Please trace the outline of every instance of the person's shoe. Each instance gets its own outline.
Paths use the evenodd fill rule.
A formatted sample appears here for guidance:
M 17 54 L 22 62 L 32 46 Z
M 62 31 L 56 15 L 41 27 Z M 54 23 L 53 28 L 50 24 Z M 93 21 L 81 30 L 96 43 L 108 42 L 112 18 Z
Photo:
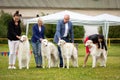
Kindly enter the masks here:
M 42 66 L 36 66 L 36 68 L 42 68 Z
M 63 68 L 63 65 L 60 65 L 60 68 Z
M 12 66 L 9 66 L 8 69 L 12 69 Z
M 16 69 L 16 67 L 14 66 L 12 66 L 12 69 Z

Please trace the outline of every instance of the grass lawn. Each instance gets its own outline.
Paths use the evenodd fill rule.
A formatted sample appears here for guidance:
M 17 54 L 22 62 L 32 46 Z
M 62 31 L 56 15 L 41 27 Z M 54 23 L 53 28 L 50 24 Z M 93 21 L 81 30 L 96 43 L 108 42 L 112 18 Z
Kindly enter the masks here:
M 109 51 L 108 56 L 107 62 L 107 66 L 106 68 L 102 67 L 98 67 L 100 66 L 98 64 L 97 67 L 93 69 L 91 68 L 92 62 L 91 55 L 89 58 L 87 65 L 87 67 L 83 68 L 82 67 L 83 62 L 84 58 L 85 51 L 84 47 L 85 48 L 83 44 L 79 44 L 79 66 L 78 68 L 74 68 L 71 66 L 70 65 L 70 69 L 57 68 L 53 68 L 49 69 L 48 68 L 42 69 L 41 68 L 39 69 L 35 68 L 35 64 L 34 60 L 33 55 L 32 55 L 30 63 L 30 68 L 29 70 L 25 69 L 19 70 L 18 67 L 18 61 L 16 61 L 16 65 L 17 69 L 15 70 L 10 70 L 6 69 L 8 68 L 8 56 L 4 56 L 0 55 L 0 80 L 120 80 L 120 44 L 111 44 L 111 47 L 108 48 Z M 6 45 L 0 45 L 0 52 L 7 51 L 8 51 L 8 46 Z

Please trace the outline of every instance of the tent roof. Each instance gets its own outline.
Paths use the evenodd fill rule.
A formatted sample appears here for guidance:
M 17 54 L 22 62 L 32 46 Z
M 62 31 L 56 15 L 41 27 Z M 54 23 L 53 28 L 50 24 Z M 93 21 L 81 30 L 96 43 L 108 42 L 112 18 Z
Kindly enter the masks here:
M 93 19 L 92 16 L 88 16 L 83 14 L 78 13 L 65 10 L 66 11 L 63 11 L 52 14 L 41 17 L 29 19 L 26 21 L 29 23 L 37 23 L 37 22 L 39 18 L 43 19 L 43 22 L 46 23 L 54 24 L 55 23 L 59 20 L 64 18 L 64 15 L 68 14 L 69 16 L 70 14 L 70 20 L 74 23 L 72 24 L 76 24 L 83 21 L 89 21 Z
M 108 14 L 100 14 L 102 15 L 95 16 L 94 19 L 97 20 L 104 22 L 109 22 L 109 25 L 120 25 L 120 17 Z

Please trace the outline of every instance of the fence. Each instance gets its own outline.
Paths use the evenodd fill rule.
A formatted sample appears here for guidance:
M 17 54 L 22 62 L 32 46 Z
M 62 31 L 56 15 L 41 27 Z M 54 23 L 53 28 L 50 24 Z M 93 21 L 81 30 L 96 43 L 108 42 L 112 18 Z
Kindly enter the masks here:
M 119 40 L 120 42 L 120 38 L 108 38 L 108 47 L 110 47 L 112 39 L 113 40 Z M 0 55 L 5 56 L 9 56 L 9 52 L 0 52 Z M 73 40 L 79 40 L 83 41 L 83 38 L 76 38 Z M 6 38 L 0 38 L 0 41 L 5 40 L 9 40 Z M 53 40 L 53 38 L 46 38 L 49 40 Z M 79 43 L 75 44 L 78 50 L 78 44 Z M 4 45 L 4 44 L 3 43 L 3 45 Z M 32 54 L 32 51 L 31 52 Z
M 107 40 L 108 44 L 109 48 L 110 47 L 112 39 L 113 40 L 119 40 L 120 42 L 120 38 L 108 38 L 108 42 Z M 79 40 L 83 41 L 83 38 L 76 38 L 73 40 Z M 0 41 L 5 40 L 7 40 L 7 38 L 0 38 Z M 53 38 L 46 38 L 49 40 L 53 40 Z M 30 39 L 30 38 L 29 37 L 29 39 Z

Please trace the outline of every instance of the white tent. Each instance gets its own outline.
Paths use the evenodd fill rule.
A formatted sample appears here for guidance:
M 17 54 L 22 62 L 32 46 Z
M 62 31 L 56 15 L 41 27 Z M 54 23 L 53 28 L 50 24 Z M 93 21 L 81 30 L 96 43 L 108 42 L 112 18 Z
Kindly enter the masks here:
M 37 23 L 38 19 L 41 18 L 42 18 L 44 23 L 55 24 L 56 24 L 57 21 L 61 19 L 63 19 L 64 15 L 68 14 L 69 16 L 70 14 L 70 20 L 74 23 L 72 24 L 77 25 L 77 21 L 81 21 L 79 20 L 83 21 L 87 21 L 92 19 L 92 16 L 88 16 L 86 15 L 73 12 L 65 10 L 66 11 L 63 11 L 56 13 L 48 15 L 41 17 L 30 19 L 26 21 L 29 23 Z
M 42 18 L 44 23 L 47 24 L 45 23 L 52 24 L 56 24 L 58 20 L 63 19 L 64 15 L 68 14 L 69 16 L 70 14 L 70 20 L 72 21 L 73 25 L 93 25 L 102 26 L 103 34 L 105 37 L 105 38 L 107 42 L 109 27 L 109 25 L 116 25 L 120 24 L 120 17 L 115 16 L 107 14 L 104 14 L 96 16 L 95 17 L 89 16 L 82 14 L 77 13 L 69 11 L 65 10 L 67 11 L 64 11 L 56 13 L 41 17 L 29 19 L 28 18 L 27 23 L 26 36 L 28 34 L 28 30 L 30 22 L 31 23 L 37 23 L 38 19 L 41 18 Z
M 48 15 L 41 17 L 29 19 L 28 18 L 27 23 L 26 36 L 28 34 L 28 30 L 30 22 L 31 23 L 37 23 L 38 19 L 41 18 L 42 18 L 42 19 L 45 25 L 46 23 L 49 24 L 56 24 L 58 20 L 63 19 L 64 15 L 68 14 L 69 16 L 70 14 L 70 21 L 72 21 L 73 25 L 83 25 L 82 22 L 86 21 L 90 21 L 90 19 L 94 19 L 90 16 L 89 16 L 82 14 L 77 13 L 65 10 L 66 11 L 63 11 L 56 13 Z M 81 23 L 80 24 L 80 22 L 81 22 Z
M 102 26 L 102 30 L 106 40 L 107 40 L 108 36 L 109 28 L 109 26 L 118 25 L 120 25 L 120 17 L 108 14 L 102 14 L 94 17 L 95 20 L 99 20 L 98 23 L 99 23 L 100 20 L 100 24 L 101 22 L 103 25 Z

